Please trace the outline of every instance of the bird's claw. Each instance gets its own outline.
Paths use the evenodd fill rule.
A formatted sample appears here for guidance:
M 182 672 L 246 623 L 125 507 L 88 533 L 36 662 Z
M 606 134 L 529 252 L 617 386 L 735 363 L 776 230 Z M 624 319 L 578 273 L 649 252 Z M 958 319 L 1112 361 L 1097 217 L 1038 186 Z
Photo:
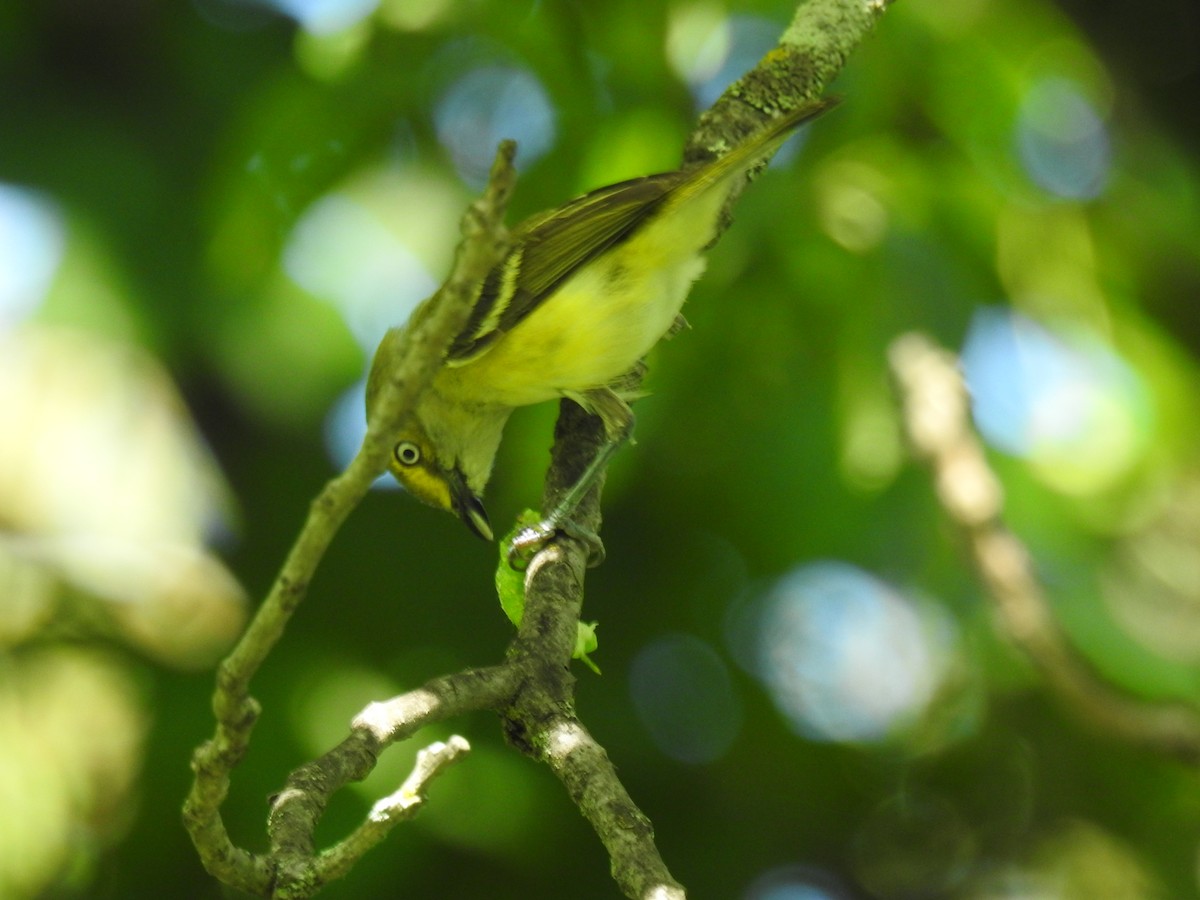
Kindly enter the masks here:
M 542 521 L 533 526 L 529 526 L 522 529 L 514 536 L 508 550 L 507 556 L 510 567 L 518 571 L 526 570 L 532 559 L 554 536 L 557 530 L 550 522 Z
M 514 570 L 521 571 L 527 569 L 534 556 L 559 534 L 563 534 L 584 544 L 588 550 L 588 568 L 596 567 L 604 561 L 606 553 L 602 540 L 596 532 L 568 520 L 558 521 L 549 518 L 520 530 L 513 538 L 507 554 L 509 564 Z

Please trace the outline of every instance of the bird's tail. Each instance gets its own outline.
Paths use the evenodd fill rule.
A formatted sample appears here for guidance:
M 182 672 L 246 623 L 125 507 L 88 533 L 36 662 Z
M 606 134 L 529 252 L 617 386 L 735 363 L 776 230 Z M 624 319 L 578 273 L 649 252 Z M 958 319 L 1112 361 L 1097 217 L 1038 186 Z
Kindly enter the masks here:
M 757 163 L 770 157 L 795 130 L 838 105 L 841 101 L 841 97 L 831 96 L 812 101 L 774 119 L 719 158 L 703 166 L 676 190 L 674 200 L 681 202 L 748 169 Z

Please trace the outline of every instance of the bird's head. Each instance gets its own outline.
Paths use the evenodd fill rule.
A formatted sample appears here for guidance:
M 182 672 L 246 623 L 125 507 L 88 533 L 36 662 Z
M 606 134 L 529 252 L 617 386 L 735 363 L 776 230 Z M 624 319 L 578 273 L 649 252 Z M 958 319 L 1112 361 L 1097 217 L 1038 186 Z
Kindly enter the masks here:
M 509 410 L 503 407 L 485 406 L 465 400 L 461 383 L 455 380 L 458 369 L 443 368 L 418 400 L 415 408 L 391 437 L 391 452 L 387 466 L 402 486 L 423 503 L 455 514 L 479 537 L 492 541 L 493 534 L 481 497 L 486 487 Z M 365 390 L 368 421 L 373 419 L 390 372 L 395 369 L 404 346 L 404 329 L 396 328 L 388 330 L 375 355 Z
M 461 467 L 455 462 L 439 460 L 435 447 L 424 430 L 415 422 L 397 435 L 389 461 L 389 469 L 402 486 L 421 502 L 452 513 L 461 519 L 474 534 L 486 540 L 493 540 L 493 533 L 481 498 L 470 485 Z

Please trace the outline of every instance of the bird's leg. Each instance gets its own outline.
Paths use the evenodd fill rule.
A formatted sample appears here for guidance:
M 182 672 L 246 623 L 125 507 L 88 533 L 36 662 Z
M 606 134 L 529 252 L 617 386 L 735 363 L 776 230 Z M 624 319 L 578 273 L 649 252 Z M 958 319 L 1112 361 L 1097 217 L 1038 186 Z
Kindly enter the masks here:
M 672 324 L 663 337 L 668 340 L 674 337 L 681 332 L 685 330 L 690 330 L 691 326 L 682 313 L 678 313 L 675 318 Z
M 559 531 L 586 544 L 589 549 L 589 567 L 599 565 L 604 559 L 604 548 L 598 533 L 580 525 L 572 519 L 573 513 L 596 482 L 615 452 L 632 437 L 635 418 L 630 406 L 613 390 L 607 387 L 590 391 L 574 399 L 590 412 L 600 417 L 604 423 L 606 435 L 605 440 L 583 472 L 567 490 L 553 510 L 535 525 L 522 529 L 514 538 L 508 553 L 509 562 L 514 568 L 523 569 L 534 555 Z

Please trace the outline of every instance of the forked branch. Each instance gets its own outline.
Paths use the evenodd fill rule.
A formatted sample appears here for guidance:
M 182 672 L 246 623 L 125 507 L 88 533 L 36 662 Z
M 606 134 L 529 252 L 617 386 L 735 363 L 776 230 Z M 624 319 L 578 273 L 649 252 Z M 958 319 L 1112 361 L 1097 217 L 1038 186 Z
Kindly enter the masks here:
M 396 362 L 372 407 L 366 440 L 347 470 L 327 484 L 314 503 L 276 581 L 240 643 L 220 667 L 213 703 L 217 729 L 193 756 L 194 783 L 184 806 L 184 819 L 207 870 L 227 884 L 261 896 L 305 897 L 345 872 L 396 825 L 421 808 L 429 782 L 468 751 L 461 737 L 424 749 L 405 784 L 375 805 L 365 823 L 329 850 L 317 851 L 312 836 L 331 796 L 348 782 L 364 778 L 389 745 L 412 735 L 419 727 L 485 709 L 499 713 L 510 743 L 554 770 L 609 852 L 615 880 L 628 898 L 678 900 L 685 895 L 658 855 L 650 822 L 627 794 L 605 752 L 574 714 L 574 681 L 569 671 L 582 602 L 587 546 L 566 536 L 552 541 L 533 559 L 526 574 L 524 616 L 503 664 L 435 678 L 421 688 L 366 708 L 354 721 L 347 739 L 323 756 L 296 769 L 272 801 L 268 822 L 271 850 L 258 855 L 232 845 L 220 813 L 233 769 L 244 756 L 259 709 L 249 685 L 302 600 L 336 531 L 386 466 L 389 440 L 439 366 L 446 348 L 465 323 L 475 289 L 507 247 L 502 215 L 514 183 L 511 143 L 502 146 L 485 195 L 464 217 L 463 238 L 451 276 L 411 328 L 394 333 L 387 351 Z M 800 7 L 778 45 L 704 114 L 686 149 L 687 161 L 721 152 L 773 116 L 819 96 L 885 8 L 886 0 L 812 0 Z M 600 424 L 571 403 L 563 403 L 542 508 L 552 509 L 565 486 L 572 484 L 602 438 Z M 584 528 L 599 529 L 599 483 L 575 513 Z

